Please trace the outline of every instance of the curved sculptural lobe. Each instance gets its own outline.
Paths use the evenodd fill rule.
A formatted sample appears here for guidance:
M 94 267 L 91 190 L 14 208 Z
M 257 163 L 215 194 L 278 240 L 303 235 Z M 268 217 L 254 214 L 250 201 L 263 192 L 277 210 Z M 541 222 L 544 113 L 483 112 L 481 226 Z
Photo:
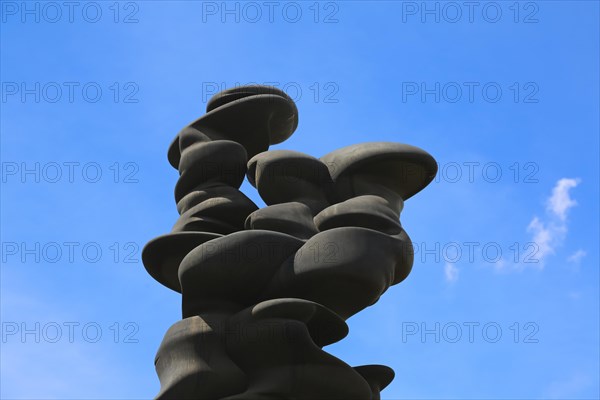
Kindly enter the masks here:
M 168 330 L 156 355 L 155 364 L 162 388 L 156 399 L 380 399 L 380 393 L 395 377 L 391 368 L 379 365 L 351 366 L 324 351 L 323 347 L 343 339 L 349 332 L 345 320 L 374 303 L 391 286 L 403 281 L 411 271 L 414 256 L 411 242 L 399 220 L 405 201 L 430 183 L 438 170 L 434 159 L 423 150 L 404 144 L 381 142 L 352 145 L 318 158 L 288 150 L 268 151 L 269 145 L 280 143 L 290 137 L 298 125 L 298 111 L 292 100 L 281 90 L 263 86 L 245 86 L 218 93 L 208 102 L 206 114 L 183 129 L 168 148 L 169 163 L 180 172 L 173 196 L 180 216 L 169 233 L 149 241 L 142 253 L 145 268 L 159 283 L 182 294 L 182 319 Z M 239 189 L 246 176 L 268 206 L 260 209 Z

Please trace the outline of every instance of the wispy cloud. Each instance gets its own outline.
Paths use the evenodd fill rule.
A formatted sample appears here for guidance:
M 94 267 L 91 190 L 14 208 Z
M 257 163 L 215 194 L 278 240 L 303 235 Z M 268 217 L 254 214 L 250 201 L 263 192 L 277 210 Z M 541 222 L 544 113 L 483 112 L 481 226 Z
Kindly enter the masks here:
M 447 282 L 452 283 L 456 282 L 458 279 L 459 271 L 457 267 L 454 264 L 450 263 L 446 263 L 444 269 L 445 277 Z
M 507 272 L 509 264 L 506 261 L 504 257 L 500 257 L 500 258 L 498 261 L 494 263 L 494 268 L 496 272 Z
M 552 196 L 548 199 L 547 206 L 547 210 L 553 215 L 557 217 L 562 221 L 566 220 L 567 213 L 569 209 L 577 205 L 577 202 L 570 197 L 570 190 L 575 187 L 580 183 L 580 179 L 563 178 L 558 181 L 552 191 Z
M 566 233 L 565 226 L 553 224 L 552 222 L 548 223 L 541 220 L 536 216 L 535 216 L 527 227 L 527 231 L 533 234 L 532 240 L 537 244 L 538 248 L 536 255 L 537 260 L 539 260 L 541 265 L 543 265 L 543 260 L 549 255 L 554 253 L 554 249 L 558 242 L 562 242 Z
M 575 264 L 579 264 L 582 259 L 587 255 L 587 252 L 581 249 L 578 249 L 578 250 L 569 256 L 567 260 L 568 260 L 568 262 Z
M 536 256 L 539 261 L 536 265 L 543 269 L 545 259 L 550 255 L 554 254 L 556 248 L 562 244 L 566 236 L 567 230 L 567 215 L 569 210 L 578 203 L 570 197 L 570 190 L 574 188 L 580 183 L 580 179 L 562 178 L 556 184 L 552 190 L 552 195 L 546 200 L 546 217 L 544 219 L 534 216 L 527 228 L 527 231 L 532 234 L 532 240 L 538 245 L 538 250 Z

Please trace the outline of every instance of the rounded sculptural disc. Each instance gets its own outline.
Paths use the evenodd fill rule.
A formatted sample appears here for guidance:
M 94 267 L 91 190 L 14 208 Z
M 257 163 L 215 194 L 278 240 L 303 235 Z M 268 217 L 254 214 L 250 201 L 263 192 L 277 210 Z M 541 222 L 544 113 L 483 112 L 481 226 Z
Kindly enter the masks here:
M 389 367 L 382 365 L 365 365 L 361 366 L 353 367 L 359 374 L 365 378 L 371 387 L 379 392 L 389 385 L 395 377 L 394 371 Z
M 192 250 L 198 246 L 213 239 L 222 237 L 222 235 L 213 233 L 188 231 L 172 233 L 157 237 L 148 242 L 142 251 L 142 261 L 148 273 L 157 281 L 167 287 L 177 292 L 181 293 L 181 287 L 178 276 L 179 265 L 184 257 Z
M 207 113 L 189 125 L 184 130 L 192 128 L 200 132 L 199 136 L 203 136 L 211 140 L 230 140 L 238 142 L 246 148 L 249 158 L 263 151 L 268 150 L 269 145 L 281 143 L 291 136 L 298 126 L 298 111 L 294 102 L 285 92 L 273 87 L 256 85 L 238 87 L 220 92 L 213 96 L 207 104 Z M 168 158 L 171 165 L 177 169 L 181 156 L 181 152 L 179 140 L 181 133 L 175 137 L 168 150 Z
M 336 185 L 336 191 L 340 192 L 343 199 L 369 194 L 368 188 L 369 184 L 382 186 L 396 193 L 404 200 L 408 199 L 426 187 L 433 179 L 437 171 L 437 164 L 432 156 L 424 150 L 410 145 L 391 142 L 367 142 L 353 145 L 336 150 L 324 156 L 320 159 L 329 169 L 332 178 Z

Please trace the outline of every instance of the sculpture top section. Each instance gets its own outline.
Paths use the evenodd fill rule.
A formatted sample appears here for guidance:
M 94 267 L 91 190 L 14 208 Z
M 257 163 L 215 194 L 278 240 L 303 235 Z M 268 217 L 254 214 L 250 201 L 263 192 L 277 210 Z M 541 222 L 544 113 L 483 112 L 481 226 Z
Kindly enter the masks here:
M 271 231 L 293 237 L 292 244 L 320 235 L 324 237 L 337 228 L 370 229 L 380 247 L 384 240 L 376 232 L 394 237 L 406 235 L 399 221 L 405 200 L 413 196 L 431 182 L 437 172 L 437 165 L 433 157 L 422 149 L 405 144 L 386 142 L 361 143 L 342 148 L 318 158 L 297 151 L 283 150 L 267 151 L 270 145 L 282 142 L 293 134 L 298 124 L 298 110 L 292 99 L 280 89 L 263 86 L 242 86 L 221 92 L 212 97 L 207 104 L 207 113 L 180 131 L 168 150 L 169 163 L 178 169 L 179 175 L 174 194 L 180 216 L 170 233 L 149 241 L 142 254 L 145 267 L 155 279 L 173 290 L 181 292 L 182 286 L 178 275 L 183 258 L 195 248 L 207 242 L 239 232 L 246 232 Z M 390 283 L 398 283 L 408 275 L 412 261 L 404 258 L 410 253 L 403 250 L 403 257 L 398 257 Z M 245 178 L 254 186 L 267 206 L 260 208 L 238 189 Z
M 298 110 L 292 99 L 283 91 L 274 87 L 251 85 L 238 87 L 220 92 L 211 98 L 207 105 L 207 113 L 186 127 L 175 137 L 168 150 L 168 159 L 170 164 L 177 169 L 184 149 L 194 143 L 216 140 L 230 140 L 240 144 L 246 149 L 248 159 L 261 152 L 268 150 L 269 145 L 281 143 L 291 136 L 297 127 L 298 123 Z
M 389 142 L 362 143 L 336 150 L 320 158 L 291 150 L 269 150 L 269 146 L 290 138 L 298 124 L 298 111 L 292 99 L 279 89 L 261 86 L 244 86 L 221 92 L 209 100 L 206 114 L 180 131 L 169 148 L 168 160 L 180 172 L 174 191 L 179 216 L 170 233 L 152 239 L 142 250 L 142 259 L 149 274 L 165 286 L 182 294 L 182 319 L 168 330 L 154 361 L 162 386 L 156 400 L 185 399 L 243 400 L 252 399 L 315 399 L 380 400 L 380 392 L 394 379 L 393 369 L 380 365 L 351 366 L 325 352 L 322 347 L 337 342 L 349 333 L 345 320 L 377 302 L 387 289 L 408 277 L 415 259 L 411 240 L 400 221 L 404 201 L 423 189 L 434 177 L 438 166 L 432 156 L 417 147 Z M 267 205 L 261 209 L 239 189 L 246 177 Z

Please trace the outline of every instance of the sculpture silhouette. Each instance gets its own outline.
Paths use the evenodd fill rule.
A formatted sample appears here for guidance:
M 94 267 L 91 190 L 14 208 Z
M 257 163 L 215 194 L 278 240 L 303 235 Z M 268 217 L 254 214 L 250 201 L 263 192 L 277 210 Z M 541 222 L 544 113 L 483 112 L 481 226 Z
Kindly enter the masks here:
M 175 189 L 175 198 L 180 216 L 170 233 L 151 240 L 143 249 L 143 262 L 150 275 L 165 286 L 182 294 L 182 319 L 168 330 L 156 355 L 155 364 L 162 388 L 156 399 L 380 399 L 380 392 L 395 376 L 390 368 L 378 365 L 352 367 L 322 350 L 324 346 L 340 341 L 349 332 L 345 320 L 374 303 L 391 286 L 407 278 L 413 264 L 413 251 L 410 239 L 398 221 L 405 201 L 430 183 L 438 170 L 434 158 L 419 148 L 397 143 L 364 143 L 343 148 L 318 159 L 296 151 L 268 151 L 269 146 L 288 139 L 299 125 L 296 104 L 280 89 L 262 86 L 244 86 L 220 92 L 208 102 L 206 114 L 180 131 L 168 150 L 168 160 L 180 173 Z M 260 209 L 238 189 L 246 176 L 268 206 Z

